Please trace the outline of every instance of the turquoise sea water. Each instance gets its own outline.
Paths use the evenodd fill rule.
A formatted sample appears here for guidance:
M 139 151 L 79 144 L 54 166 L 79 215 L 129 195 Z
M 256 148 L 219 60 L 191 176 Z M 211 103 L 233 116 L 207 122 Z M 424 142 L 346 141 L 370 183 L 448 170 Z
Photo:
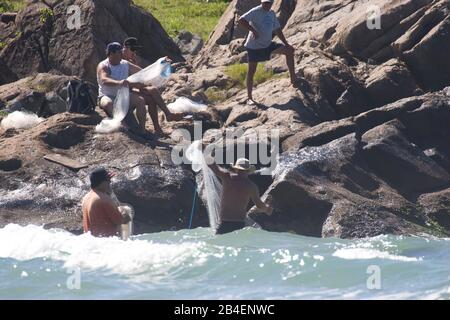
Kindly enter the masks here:
M 375 238 L 354 240 L 326 239 L 311 238 L 282 233 L 271 233 L 255 229 L 248 229 L 222 236 L 213 236 L 210 229 L 197 229 L 135 236 L 133 240 L 125 242 L 118 239 L 98 239 L 88 235 L 76 236 L 61 230 L 48 230 L 35 226 L 22 227 L 15 225 L 10 225 L 0 230 L 0 299 L 385 299 L 450 299 L 450 239 L 440 239 L 425 237 L 380 236 Z

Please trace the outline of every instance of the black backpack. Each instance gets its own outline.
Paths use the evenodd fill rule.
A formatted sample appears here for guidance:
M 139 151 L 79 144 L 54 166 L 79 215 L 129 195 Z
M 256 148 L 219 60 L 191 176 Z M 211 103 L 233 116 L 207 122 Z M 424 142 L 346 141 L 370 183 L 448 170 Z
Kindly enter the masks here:
M 89 85 L 83 81 L 71 80 L 67 86 L 67 98 L 68 112 L 73 113 L 90 114 L 94 112 L 96 106 L 90 93 Z

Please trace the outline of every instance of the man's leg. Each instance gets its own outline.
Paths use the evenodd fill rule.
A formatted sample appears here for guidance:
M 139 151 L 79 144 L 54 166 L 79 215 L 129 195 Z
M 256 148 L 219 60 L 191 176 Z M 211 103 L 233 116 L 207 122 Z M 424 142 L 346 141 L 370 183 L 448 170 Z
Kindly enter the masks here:
M 281 47 L 273 51 L 273 54 L 282 54 L 286 56 L 286 61 L 288 69 L 290 74 L 291 82 L 294 86 L 296 85 L 298 80 L 296 76 L 295 69 L 295 64 L 294 55 L 295 51 L 292 47 L 282 46 Z
M 158 112 L 158 108 L 155 102 L 152 97 L 151 95 L 141 93 L 144 99 L 148 109 L 148 112 L 152 120 L 155 131 L 155 134 L 163 135 L 164 133 L 160 125 L 159 120 Z
M 99 103 L 99 107 L 106 113 L 108 117 L 112 118 L 113 116 L 113 108 L 114 102 L 111 98 L 107 96 L 102 96 Z
M 253 101 L 253 96 L 252 96 L 254 77 L 255 73 L 256 73 L 258 62 L 250 62 L 248 63 L 248 67 L 247 80 L 246 78 L 247 85 L 248 99 L 251 101 Z
M 147 111 L 145 105 L 145 99 L 140 95 L 134 92 L 130 92 L 130 111 L 136 109 L 136 113 L 141 133 L 145 133 L 146 117 Z
M 149 95 L 156 104 L 164 113 L 165 114 L 168 121 L 178 121 L 182 119 L 184 115 L 181 113 L 172 113 L 168 108 L 161 95 L 157 87 L 152 86 L 148 86 L 142 89 L 141 88 L 141 93 L 145 95 Z

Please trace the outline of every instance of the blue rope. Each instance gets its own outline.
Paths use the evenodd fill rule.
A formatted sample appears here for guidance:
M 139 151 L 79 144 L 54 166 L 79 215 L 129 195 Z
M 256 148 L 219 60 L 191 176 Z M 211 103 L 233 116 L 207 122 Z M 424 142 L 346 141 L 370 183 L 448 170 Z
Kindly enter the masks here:
M 194 188 L 193 203 L 191 211 L 191 213 L 189 225 L 189 229 L 192 229 L 193 216 L 194 216 L 196 204 L 197 194 L 197 185 L 195 181 L 194 183 Z

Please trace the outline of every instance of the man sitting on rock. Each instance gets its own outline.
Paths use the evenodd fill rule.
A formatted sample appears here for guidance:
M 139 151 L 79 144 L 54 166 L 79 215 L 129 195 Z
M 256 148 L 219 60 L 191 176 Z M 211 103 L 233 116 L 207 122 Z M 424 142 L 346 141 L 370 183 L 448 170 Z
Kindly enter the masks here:
M 208 161 L 210 169 L 221 179 L 223 188 L 221 198 L 220 217 L 221 221 L 216 231 L 216 234 L 226 234 L 244 228 L 247 215 L 247 208 L 251 199 L 257 207 L 257 208 L 268 215 L 272 214 L 273 208 L 263 202 L 260 198 L 260 194 L 257 185 L 248 178 L 249 174 L 254 171 L 254 168 L 247 159 L 239 159 L 233 167 L 231 172 L 221 168 L 215 163 L 212 157 L 209 157 Z
M 275 13 L 271 8 L 274 0 L 261 0 L 261 5 L 252 9 L 239 18 L 239 25 L 249 31 L 245 44 L 248 54 L 248 62 L 247 85 L 248 98 L 247 103 L 251 105 L 255 104 L 252 94 L 254 76 L 256 72 L 258 63 L 270 60 L 271 54 L 282 54 L 286 56 L 287 65 L 289 70 L 292 85 L 297 87 L 297 78 L 295 72 L 295 66 L 294 55 L 295 49 L 287 42 Z M 272 42 L 274 32 L 284 44 L 284 45 L 278 43 Z
M 99 87 L 99 107 L 104 110 L 109 117 L 113 117 L 113 111 L 114 101 L 121 86 L 125 86 L 131 89 L 135 88 L 139 89 L 144 86 L 141 84 L 130 84 L 126 79 L 131 75 L 141 70 L 139 67 L 127 61 L 122 59 L 122 53 L 123 47 L 119 42 L 109 43 L 106 50 L 107 59 L 99 63 L 97 70 L 97 80 Z M 145 100 L 141 95 L 134 91 L 130 92 L 130 108 L 129 112 L 133 112 L 135 108 L 139 125 L 139 131 L 136 133 L 143 136 L 146 136 L 146 132 L 145 128 L 147 111 L 145 106 L 146 104 Z
M 148 107 L 148 111 L 153 122 L 156 134 L 161 135 L 165 135 L 159 123 L 158 112 L 157 106 L 164 112 L 166 117 L 167 121 L 178 121 L 183 119 L 184 114 L 180 113 L 173 113 L 168 109 L 166 104 L 163 99 L 159 90 L 155 87 L 150 85 L 139 89 L 133 89 L 133 91 L 137 92 L 144 98 L 146 103 Z M 131 63 L 139 66 L 139 58 L 137 54 L 138 51 L 143 48 L 139 43 L 137 39 L 133 37 L 129 37 L 124 41 L 123 58 L 124 59 Z M 167 61 L 172 62 L 167 56 L 166 59 Z
M 119 231 L 122 224 L 128 223 L 131 219 L 129 215 L 120 213 L 118 205 L 113 200 L 111 196 L 112 192 L 111 185 L 111 179 L 114 175 L 103 168 L 100 168 L 93 171 L 90 175 L 91 191 L 82 199 L 83 225 L 84 233 L 90 232 L 94 237 L 103 237 L 120 236 Z

